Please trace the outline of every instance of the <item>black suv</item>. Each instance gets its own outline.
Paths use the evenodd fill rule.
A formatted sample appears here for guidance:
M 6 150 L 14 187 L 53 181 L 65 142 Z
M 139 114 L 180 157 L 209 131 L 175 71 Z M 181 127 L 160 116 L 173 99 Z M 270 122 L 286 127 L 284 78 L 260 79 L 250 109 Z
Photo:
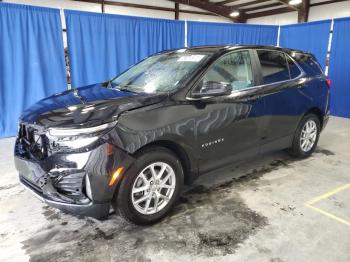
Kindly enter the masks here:
M 326 124 L 329 116 L 329 83 L 313 55 L 302 51 L 265 46 L 208 46 L 173 50 L 157 54 L 142 61 L 110 81 L 67 91 L 42 100 L 25 111 L 21 117 L 15 148 L 15 162 L 21 182 L 31 191 L 49 205 L 76 214 L 104 218 L 108 216 L 111 205 L 127 220 L 137 224 L 149 224 L 157 221 L 166 215 L 179 197 L 183 183 L 191 183 L 198 175 L 230 163 L 269 151 L 287 149 L 295 157 L 307 157 L 315 150 L 320 132 Z

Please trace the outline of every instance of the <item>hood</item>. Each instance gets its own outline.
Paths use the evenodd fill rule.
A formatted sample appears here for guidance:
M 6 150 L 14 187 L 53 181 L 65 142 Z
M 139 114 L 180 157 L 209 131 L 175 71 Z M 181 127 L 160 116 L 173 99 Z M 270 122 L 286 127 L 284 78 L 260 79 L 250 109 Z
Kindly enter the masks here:
M 160 102 L 168 95 L 164 94 L 156 94 L 136 93 L 107 88 L 99 84 L 88 86 L 70 90 L 65 92 L 53 95 L 38 102 L 27 109 L 23 113 L 20 120 L 30 124 L 40 125 L 46 127 L 87 127 L 94 126 L 110 122 L 115 121 L 122 112 L 146 106 Z

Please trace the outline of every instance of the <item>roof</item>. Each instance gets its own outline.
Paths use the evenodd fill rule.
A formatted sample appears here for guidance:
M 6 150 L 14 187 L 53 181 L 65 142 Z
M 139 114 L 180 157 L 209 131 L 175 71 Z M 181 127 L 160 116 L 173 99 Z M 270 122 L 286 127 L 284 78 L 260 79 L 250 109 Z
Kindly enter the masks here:
M 202 52 L 207 54 L 216 55 L 220 55 L 232 50 L 247 49 L 260 49 L 280 51 L 284 52 L 290 55 L 295 58 L 297 57 L 295 56 L 301 57 L 304 55 L 310 56 L 308 55 L 314 56 L 312 53 L 305 51 L 295 49 L 278 47 L 277 46 L 261 45 L 210 45 L 206 46 L 195 46 L 191 47 L 166 50 L 156 53 L 157 54 L 162 54 L 178 52 L 180 50 L 198 52 Z
M 266 49 L 271 50 L 282 51 L 288 53 L 296 52 L 297 53 L 309 54 L 309 52 L 304 51 L 296 49 L 286 48 L 269 45 L 213 45 L 211 46 L 197 46 L 186 48 L 187 50 L 191 50 L 207 52 L 215 53 L 217 52 L 238 49 Z

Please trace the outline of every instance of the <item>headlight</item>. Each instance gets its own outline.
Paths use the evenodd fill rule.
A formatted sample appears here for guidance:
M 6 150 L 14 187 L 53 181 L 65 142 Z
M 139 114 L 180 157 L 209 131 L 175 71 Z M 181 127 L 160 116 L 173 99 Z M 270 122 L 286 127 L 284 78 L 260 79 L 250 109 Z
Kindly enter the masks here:
M 49 128 L 46 135 L 51 142 L 49 144 L 67 147 L 75 149 L 77 148 L 81 148 L 93 143 L 98 140 L 102 131 L 107 130 L 115 126 L 116 122 L 109 123 L 93 127 L 85 128 Z
M 59 138 L 64 138 L 77 136 L 86 135 L 90 135 L 109 128 L 113 127 L 116 123 L 117 122 L 111 122 L 113 123 L 109 123 L 94 127 L 86 128 L 77 128 L 73 129 L 63 128 L 49 128 L 48 131 L 48 137 Z

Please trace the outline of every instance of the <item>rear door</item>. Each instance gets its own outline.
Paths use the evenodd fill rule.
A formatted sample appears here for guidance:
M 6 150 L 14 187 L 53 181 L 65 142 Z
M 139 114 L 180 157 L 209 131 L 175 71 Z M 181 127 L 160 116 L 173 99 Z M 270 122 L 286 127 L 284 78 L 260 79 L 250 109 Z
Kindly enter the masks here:
M 263 88 L 263 93 L 262 98 L 265 105 L 265 110 L 262 125 L 262 151 L 266 151 L 284 148 L 289 146 L 299 119 L 304 109 L 305 102 L 308 98 L 302 93 L 302 89 L 306 83 L 306 78 L 303 77 L 302 71 L 296 63 L 288 55 L 283 52 L 274 50 L 256 50 L 256 56 L 260 66 L 260 83 Z

